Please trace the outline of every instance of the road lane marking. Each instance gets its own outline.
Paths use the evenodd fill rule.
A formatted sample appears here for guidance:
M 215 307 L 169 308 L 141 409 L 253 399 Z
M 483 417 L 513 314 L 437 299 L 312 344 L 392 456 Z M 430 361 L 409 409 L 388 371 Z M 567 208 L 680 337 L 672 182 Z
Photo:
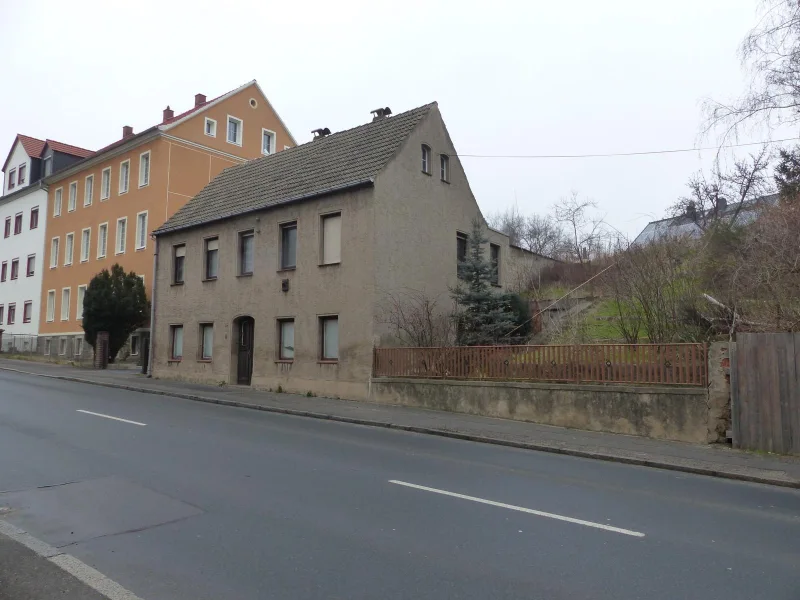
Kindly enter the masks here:
M 95 416 L 114 420 L 130 424 L 141 426 L 146 426 L 146 424 L 129 420 L 116 417 L 99 413 L 89 411 L 80 409 L 77 409 L 77 413 L 78 412 Z
M 480 503 L 553 519 L 618 533 L 635 537 L 645 537 L 644 533 L 634 531 L 603 524 L 546 512 L 475 497 L 410 483 L 397 480 L 389 480 L 390 483 L 421 490 Z

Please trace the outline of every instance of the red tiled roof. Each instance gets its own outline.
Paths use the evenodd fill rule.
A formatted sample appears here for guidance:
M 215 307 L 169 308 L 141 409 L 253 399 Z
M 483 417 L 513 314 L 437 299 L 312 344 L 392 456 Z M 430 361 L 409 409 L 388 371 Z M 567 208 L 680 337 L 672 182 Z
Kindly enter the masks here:
M 203 104 L 196 106 L 161 123 L 159 124 L 164 125 L 172 123 L 189 115 L 194 112 L 199 110 L 205 107 L 205 106 L 221 97 L 222 96 L 218 96 L 218 97 L 208 100 Z
M 46 142 L 53 150 L 64 153 L 83 158 L 93 155 L 94 151 L 63 143 L 51 139 L 47 139 Z
M 21 134 L 17 134 L 17 138 L 21 143 L 26 152 L 31 157 L 36 158 L 40 157 L 46 141 Z

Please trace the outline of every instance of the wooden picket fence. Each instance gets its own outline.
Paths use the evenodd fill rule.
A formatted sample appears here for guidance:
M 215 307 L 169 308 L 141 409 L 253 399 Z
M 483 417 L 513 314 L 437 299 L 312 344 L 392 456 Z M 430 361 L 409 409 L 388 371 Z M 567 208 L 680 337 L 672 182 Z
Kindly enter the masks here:
M 705 344 L 690 343 L 686 344 L 613 344 L 510 346 L 490 346 L 374 348 L 373 375 L 378 377 L 432 378 L 536 381 L 581 383 L 585 382 L 698 386 L 707 386 L 707 349 Z

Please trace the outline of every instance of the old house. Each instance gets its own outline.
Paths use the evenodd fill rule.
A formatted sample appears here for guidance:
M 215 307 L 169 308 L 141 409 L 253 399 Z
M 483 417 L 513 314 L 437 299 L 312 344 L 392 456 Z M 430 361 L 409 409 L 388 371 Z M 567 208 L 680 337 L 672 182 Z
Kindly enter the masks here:
M 334 134 L 318 129 L 314 141 L 225 170 L 155 232 L 157 249 L 151 369 L 152 375 L 194 381 L 240 384 L 352 398 L 367 397 L 374 346 L 394 343 L 390 330 L 377 318 L 388 295 L 409 289 L 426 295 L 450 309 L 449 287 L 457 283 L 457 260 L 466 253 L 466 236 L 475 217 L 483 219 L 436 103 L 394 115 L 387 109 L 375 110 L 372 122 Z M 497 287 L 506 287 L 512 265 L 507 236 L 490 230 L 486 254 L 498 267 Z

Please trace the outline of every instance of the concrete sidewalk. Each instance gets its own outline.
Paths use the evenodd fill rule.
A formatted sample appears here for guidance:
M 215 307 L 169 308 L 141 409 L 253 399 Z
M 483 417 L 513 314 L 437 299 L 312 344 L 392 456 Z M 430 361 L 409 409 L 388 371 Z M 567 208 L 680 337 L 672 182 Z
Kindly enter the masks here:
M 212 386 L 146 378 L 137 372 L 122 370 L 101 371 L 29 361 L 0 359 L 0 369 L 97 385 L 158 394 L 225 405 L 395 429 L 515 447 L 673 470 L 800 489 L 800 458 L 758 454 L 740 451 L 719 445 L 696 445 L 631 436 L 560 428 L 523 422 L 412 408 L 261 391 L 237 386 Z

